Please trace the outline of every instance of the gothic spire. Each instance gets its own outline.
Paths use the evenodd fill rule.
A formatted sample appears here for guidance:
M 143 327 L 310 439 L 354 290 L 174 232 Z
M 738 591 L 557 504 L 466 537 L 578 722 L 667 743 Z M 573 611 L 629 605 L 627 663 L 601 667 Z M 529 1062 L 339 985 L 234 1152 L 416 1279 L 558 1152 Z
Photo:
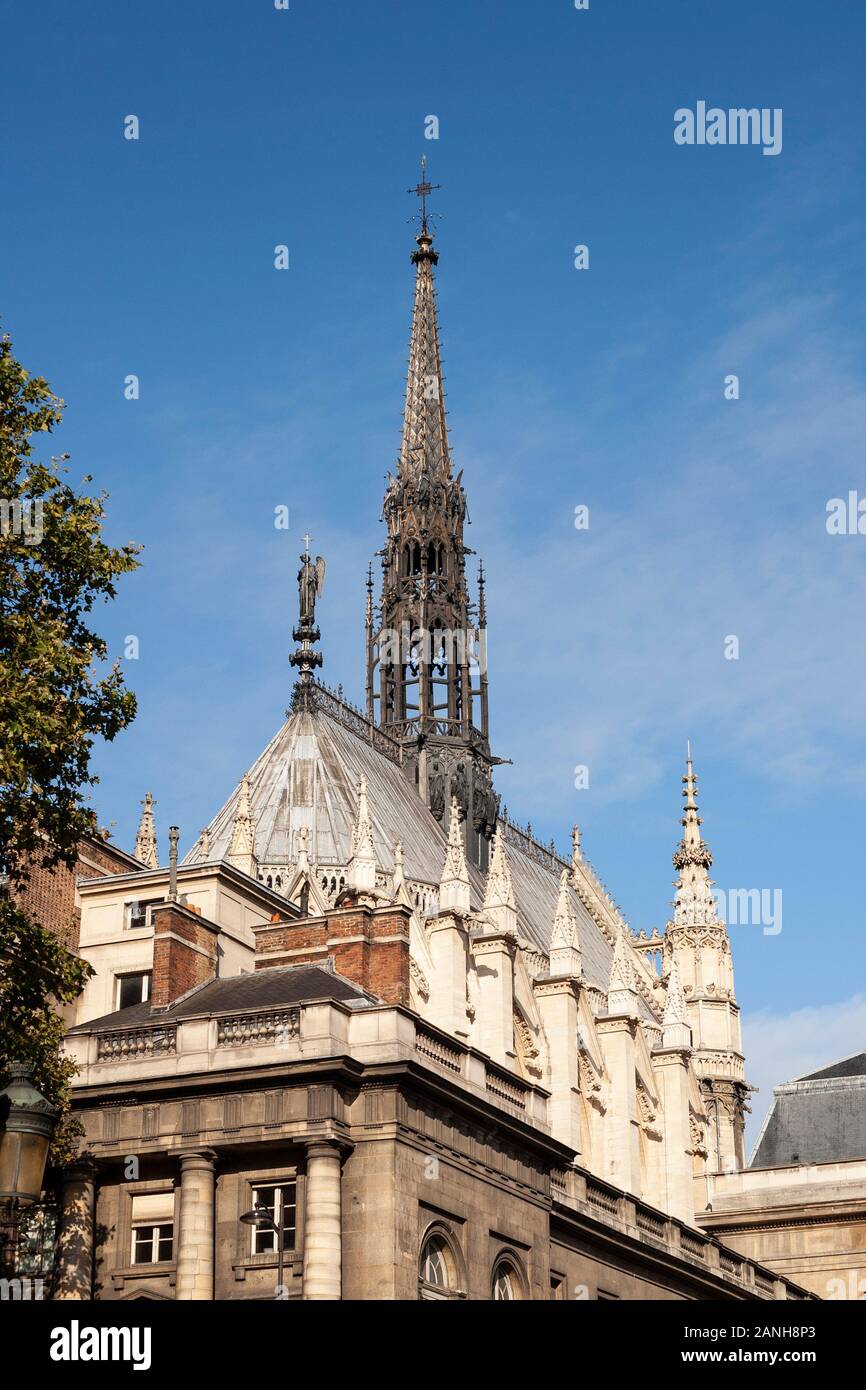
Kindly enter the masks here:
M 683 786 L 682 837 L 672 860 L 678 872 L 673 920 L 666 924 L 662 966 L 667 968 L 667 992 L 663 1026 L 663 1047 L 692 1047 L 696 1057 L 701 1094 L 711 1119 L 709 1164 L 712 1171 L 726 1171 L 744 1164 L 744 1118 L 750 1087 L 745 1080 L 739 1010 L 735 997 L 733 966 L 727 927 L 719 912 L 709 872 L 714 857 L 702 837 L 695 772 L 689 744 Z
M 616 939 L 612 961 L 608 989 L 608 1014 L 613 1015 L 618 1014 L 633 1015 L 637 1013 L 637 997 L 633 967 L 628 955 L 624 937 L 618 932 Z
M 148 791 L 142 803 L 143 808 L 134 846 L 134 857 L 149 868 L 155 869 L 159 867 L 153 811 L 155 803 L 152 793 Z
M 440 883 L 439 902 L 440 911 L 452 910 L 464 915 L 468 914 L 470 909 L 470 886 L 460 823 L 460 814 L 458 800 L 453 796 L 451 803 L 447 850 Z
M 482 912 L 498 930 L 509 935 L 515 935 L 517 926 L 517 913 L 511 873 L 502 835 L 498 832 L 494 837 L 486 883 Z
M 374 846 L 372 826 L 369 816 L 367 783 L 365 777 L 361 775 L 358 786 L 358 808 L 353 829 L 352 844 L 352 853 L 348 866 L 348 882 L 350 887 L 357 892 L 373 894 L 376 888 L 377 861 Z
M 422 161 L 422 181 L 415 190 L 422 198 L 423 211 L 420 232 L 416 238 L 417 248 L 410 256 L 416 268 L 415 299 L 410 344 L 402 439 L 398 467 L 401 476 L 416 476 L 425 473 L 432 479 L 451 478 L 451 465 L 447 429 L 433 266 L 438 263 L 438 253 L 433 247 L 433 235 L 427 222 L 426 197 L 433 187 L 426 180 L 426 163 Z
M 453 476 L 447 431 L 433 270 L 438 260 L 425 202 L 433 190 L 422 167 L 422 180 L 414 191 L 422 198 L 421 225 L 411 259 L 415 267 L 415 294 L 406 388 L 402 440 L 395 475 L 389 472 L 383 505 L 388 537 L 382 551 L 381 603 L 374 609 L 369 588 L 366 621 L 366 699 L 368 716 L 402 744 L 406 766 L 420 797 L 445 828 L 450 797 L 457 795 L 467 858 L 484 870 L 499 808 L 490 773 L 495 761 L 490 751 L 485 598 L 480 597 L 478 625 L 468 591 L 464 534 L 468 514 L 461 473 Z
M 250 795 L 249 775 L 245 773 L 241 781 L 240 792 L 233 822 L 230 844 L 225 857 L 227 861 L 250 876 L 255 877 L 258 870 L 255 848 L 255 834 Z
M 559 895 L 554 920 L 550 952 L 550 975 L 566 975 L 578 978 L 582 972 L 582 967 L 578 935 L 578 925 L 572 902 L 570 890 L 570 876 L 567 869 L 562 869 L 560 877 Z
M 698 813 L 697 795 L 698 791 L 689 742 L 687 746 L 686 774 L 683 778 L 684 813 L 681 820 L 683 835 L 679 845 L 673 856 L 673 863 L 679 874 L 675 904 L 675 924 L 680 925 L 710 924 L 718 921 L 709 873 L 713 855 L 701 835 L 702 821 Z

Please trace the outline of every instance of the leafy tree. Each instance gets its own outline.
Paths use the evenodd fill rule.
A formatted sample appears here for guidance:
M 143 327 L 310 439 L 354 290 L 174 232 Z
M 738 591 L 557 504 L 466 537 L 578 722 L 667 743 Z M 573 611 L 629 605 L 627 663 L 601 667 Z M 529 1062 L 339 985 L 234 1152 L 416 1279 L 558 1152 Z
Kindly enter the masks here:
M 30 376 L 14 356 L 8 334 L 0 340 L 0 1078 L 13 1056 L 34 1062 L 34 1080 L 47 1097 L 67 1109 L 72 1064 L 61 1054 L 62 1025 L 56 1009 L 77 997 L 91 970 L 26 908 L 26 890 L 33 867 L 75 866 L 80 837 L 98 834 L 95 813 L 84 799 L 98 779 L 89 769 L 94 739 L 111 740 L 135 718 L 135 696 L 125 688 L 118 662 L 106 669 L 107 646 L 88 624 L 94 603 L 114 597 L 116 578 L 137 567 L 138 546 L 109 547 L 102 539 L 105 496 L 77 492 L 65 479 L 67 454 L 43 464 L 33 457 L 34 438 L 53 431 L 62 419 L 63 404 L 42 378 Z M 69 1124 L 59 1130 L 54 1157 L 62 1157 L 71 1139 Z

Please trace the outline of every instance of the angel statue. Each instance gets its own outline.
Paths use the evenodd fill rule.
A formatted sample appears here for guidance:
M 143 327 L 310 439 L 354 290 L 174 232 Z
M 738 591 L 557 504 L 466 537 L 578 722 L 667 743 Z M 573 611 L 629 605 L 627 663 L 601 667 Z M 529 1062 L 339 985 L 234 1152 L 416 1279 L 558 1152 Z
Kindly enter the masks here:
M 300 624 L 312 627 L 315 622 L 315 600 L 322 590 L 325 572 L 325 561 L 321 556 L 317 556 L 314 563 L 307 551 L 301 557 L 301 568 L 298 575 L 300 602 Z

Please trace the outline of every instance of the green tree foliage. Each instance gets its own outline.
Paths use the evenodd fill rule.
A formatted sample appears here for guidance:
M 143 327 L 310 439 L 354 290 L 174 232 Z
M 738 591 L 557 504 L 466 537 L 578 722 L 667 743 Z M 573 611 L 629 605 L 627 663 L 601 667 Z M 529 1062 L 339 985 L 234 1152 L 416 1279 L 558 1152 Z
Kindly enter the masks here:
M 63 403 L 40 377 L 30 377 L 13 355 L 8 335 L 0 339 L 0 1078 L 13 1056 L 34 1062 L 34 1080 L 47 1097 L 66 1108 L 72 1066 L 61 1054 L 62 1027 L 56 1008 L 76 998 L 90 970 L 26 909 L 27 884 L 33 867 L 75 866 L 79 839 L 98 834 L 94 810 L 85 801 L 97 779 L 90 771 L 91 752 L 96 738 L 110 740 L 135 717 L 135 697 L 124 685 L 118 662 L 108 669 L 106 643 L 89 626 L 93 604 L 113 598 L 117 577 L 136 568 L 138 546 L 109 547 L 102 539 L 105 494 L 78 493 L 66 480 L 66 454 L 42 464 L 33 457 L 34 443 L 61 423 Z M 70 1138 L 68 1124 L 58 1141 L 56 1157 Z

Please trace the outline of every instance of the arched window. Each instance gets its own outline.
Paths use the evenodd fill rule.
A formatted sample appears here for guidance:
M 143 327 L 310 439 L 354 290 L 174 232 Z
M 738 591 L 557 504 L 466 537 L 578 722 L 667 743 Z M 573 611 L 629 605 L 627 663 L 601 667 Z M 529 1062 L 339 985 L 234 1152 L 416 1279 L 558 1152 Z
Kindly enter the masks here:
M 521 1300 L 526 1297 L 525 1282 L 521 1271 L 515 1259 L 509 1255 L 500 1258 L 494 1267 L 491 1286 L 491 1297 L 493 1301 L 512 1301 Z
M 419 1266 L 419 1298 L 423 1300 L 451 1299 L 462 1297 L 458 1259 L 455 1247 L 449 1233 L 442 1227 L 437 1227 L 428 1232 L 422 1245 Z

